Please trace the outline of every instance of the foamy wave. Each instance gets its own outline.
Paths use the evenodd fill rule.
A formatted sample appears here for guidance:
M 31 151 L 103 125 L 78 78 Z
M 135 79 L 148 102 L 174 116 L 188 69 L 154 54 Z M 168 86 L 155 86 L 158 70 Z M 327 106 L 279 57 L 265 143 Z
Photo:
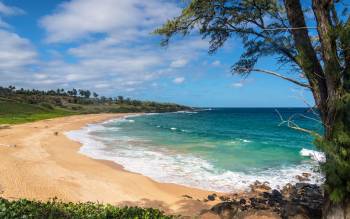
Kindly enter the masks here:
M 312 173 L 310 180 L 311 183 L 320 183 L 324 180 L 321 175 L 313 172 L 313 166 L 307 162 L 299 165 L 291 166 L 279 169 L 268 169 L 261 171 L 255 171 L 251 173 L 236 172 L 217 169 L 209 162 L 203 158 L 187 154 L 177 154 L 162 148 L 153 149 L 144 145 L 139 141 L 138 143 L 118 140 L 114 141 L 105 141 L 91 134 L 92 131 L 99 130 L 104 127 L 100 125 L 90 125 L 80 130 L 68 132 L 65 134 L 73 140 L 81 142 L 84 145 L 79 149 L 81 153 L 96 159 L 110 160 L 122 165 L 127 170 L 145 175 L 159 182 L 173 183 L 203 189 L 221 192 L 229 192 L 247 189 L 249 185 L 258 180 L 263 182 L 268 181 L 273 188 L 279 188 L 288 183 L 297 183 L 296 175 L 300 175 L 304 172 Z
M 174 131 L 178 129 L 174 127 L 173 127 L 169 128 Z
M 300 154 L 301 156 L 310 157 L 311 159 L 316 161 L 319 162 L 323 163 L 326 162 L 326 158 L 324 153 L 308 149 L 303 148 L 300 152 Z
M 245 144 L 250 143 L 253 142 L 251 140 L 243 139 L 238 138 L 237 140 L 230 141 L 227 143 L 234 145 L 242 145 L 242 143 L 247 143 Z
M 199 112 L 193 111 L 177 111 L 175 112 L 170 112 L 173 113 L 180 113 L 191 114 L 195 114 Z
M 246 143 L 251 143 L 252 141 L 251 140 L 243 139 L 237 139 L 240 141 Z
M 149 115 L 147 114 L 135 114 L 133 115 L 128 115 L 121 118 L 119 118 L 111 119 L 101 123 L 102 125 L 105 124 L 109 124 L 117 122 L 136 122 L 133 120 L 128 118 L 138 117 L 144 115 Z

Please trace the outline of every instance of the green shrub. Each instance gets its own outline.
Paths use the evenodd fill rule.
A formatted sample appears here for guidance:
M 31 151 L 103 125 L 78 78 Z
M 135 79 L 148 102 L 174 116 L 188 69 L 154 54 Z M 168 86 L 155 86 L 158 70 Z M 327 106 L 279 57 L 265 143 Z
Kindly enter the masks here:
M 149 208 L 145 209 L 137 207 L 125 207 L 121 208 L 107 204 L 107 205 L 89 202 L 85 203 L 71 203 L 73 202 L 65 203 L 54 199 L 47 202 L 31 201 L 23 199 L 22 200 L 12 201 L 0 198 L 0 218 L 5 219 L 23 218 L 30 219 L 78 219 L 82 218 L 87 219 L 149 219 L 169 219 L 173 217 L 169 216 L 165 216 L 160 210 Z

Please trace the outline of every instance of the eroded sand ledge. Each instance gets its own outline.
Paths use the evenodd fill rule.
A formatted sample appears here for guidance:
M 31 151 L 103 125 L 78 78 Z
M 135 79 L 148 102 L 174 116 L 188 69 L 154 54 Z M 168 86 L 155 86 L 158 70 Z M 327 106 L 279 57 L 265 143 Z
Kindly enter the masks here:
M 0 129 L 0 196 L 10 199 L 29 198 L 27 199 L 47 200 L 54 197 L 66 201 L 80 202 L 91 201 L 123 205 L 135 205 L 160 208 L 169 213 L 178 213 L 186 215 L 198 214 L 202 209 L 210 208 L 207 204 L 197 200 L 203 200 L 210 192 L 173 184 L 159 183 L 139 174 L 124 171 L 122 167 L 112 162 L 95 160 L 78 153 L 81 144 L 68 139 L 63 132 L 79 129 L 88 124 L 124 116 L 129 114 L 95 114 L 93 115 L 82 115 L 65 117 L 12 126 L 7 129 Z M 184 198 L 183 195 L 190 195 L 193 199 Z M 210 206 L 216 203 L 211 201 Z

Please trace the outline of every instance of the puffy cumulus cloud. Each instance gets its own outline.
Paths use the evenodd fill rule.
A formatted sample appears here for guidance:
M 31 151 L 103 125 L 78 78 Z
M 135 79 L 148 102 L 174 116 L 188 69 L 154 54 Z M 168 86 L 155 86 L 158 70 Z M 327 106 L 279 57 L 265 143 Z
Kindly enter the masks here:
M 122 90 L 132 92 L 146 86 L 153 87 L 154 81 L 164 75 L 178 75 L 177 69 L 184 67 L 190 62 L 196 59 L 200 52 L 206 53 L 208 43 L 198 38 L 193 38 L 189 40 L 178 40 L 165 49 L 160 47 L 156 36 L 149 34 L 168 19 L 177 15 L 181 11 L 173 1 L 157 0 L 70 0 L 59 5 L 53 13 L 42 17 L 39 22 L 46 32 L 46 39 L 47 45 L 54 43 L 63 43 L 69 47 L 66 51 L 63 58 L 56 54 L 54 60 L 40 64 L 38 71 L 48 77 L 37 78 L 37 84 L 41 81 L 50 82 L 55 81 L 58 86 L 62 85 L 79 87 L 90 86 L 102 91 L 109 90 Z M 75 59 L 74 63 L 65 62 L 67 56 Z
M 178 84 L 182 84 L 185 80 L 185 78 L 183 77 L 177 77 L 173 79 L 173 83 Z
M 22 9 L 6 5 L 2 2 L 0 2 L 0 65 L 0 70 L 1 84 L 7 85 L 12 84 L 16 84 L 27 78 L 32 76 L 31 73 L 28 73 L 28 69 L 37 62 L 37 53 L 33 45 L 28 39 L 24 38 L 13 32 L 10 24 L 6 23 L 3 19 L 4 17 L 9 16 L 20 15 L 24 13 Z
M 39 59 L 36 51 L 29 41 L 13 33 L 6 31 L 0 32 L 0 40 L 7 43 L 1 44 L 0 59 L 1 74 L 3 79 L 2 84 L 14 84 L 25 87 L 33 87 L 43 89 L 48 89 L 61 87 L 67 89 L 74 87 L 79 88 L 89 88 L 103 94 L 109 94 L 120 93 L 126 95 L 130 93 L 159 87 L 156 82 L 160 77 L 173 78 L 180 74 L 180 68 L 187 67 L 201 55 L 207 53 L 208 42 L 202 40 L 197 36 L 175 41 L 166 48 L 160 47 L 157 36 L 153 36 L 149 33 L 169 18 L 177 14 L 179 9 L 169 1 L 157 0 L 70 0 L 60 4 L 54 12 L 40 19 L 40 23 L 46 32 L 46 56 L 45 61 Z M 173 82 L 178 84 L 184 82 L 185 78 L 179 77 Z M 61 49 L 59 43 L 64 43 L 63 50 L 55 50 L 57 46 Z M 5 68 L 14 70 L 10 71 L 4 71 Z M 5 37 L 7 41 L 1 39 Z
M 27 39 L 21 37 L 14 33 L 3 30 L 0 30 L 0 69 L 5 70 L 11 70 L 15 69 L 20 68 L 29 64 L 33 64 L 36 60 L 37 53 L 31 44 Z
M 156 25 L 158 25 L 177 14 L 180 10 L 173 4 L 165 1 L 155 0 L 148 0 L 146 1 L 140 0 L 72 0 L 67 2 L 62 3 L 54 13 L 43 17 L 40 21 L 40 25 L 46 29 L 48 42 L 67 42 L 76 40 L 80 38 L 84 38 L 95 33 L 109 33 L 107 34 L 117 33 L 118 37 L 125 40 L 142 35 L 148 34 L 151 29 Z

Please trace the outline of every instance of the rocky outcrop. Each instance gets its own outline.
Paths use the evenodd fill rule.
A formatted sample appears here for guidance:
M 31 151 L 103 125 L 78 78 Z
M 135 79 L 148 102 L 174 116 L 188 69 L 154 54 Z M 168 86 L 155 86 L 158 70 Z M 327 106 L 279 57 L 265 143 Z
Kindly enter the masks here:
M 302 213 L 308 216 L 308 218 L 321 218 L 322 216 L 323 194 L 321 189 L 319 186 L 305 183 L 298 183 L 292 188 L 291 193 L 289 199 L 282 210 L 282 216 L 287 219 L 289 216 L 293 216 Z
M 298 183 L 293 186 L 288 184 L 282 191 L 272 190 L 264 183 L 263 187 L 260 183 L 254 183 L 259 189 L 252 188 L 252 192 L 239 195 L 235 194 L 230 197 L 220 197 L 221 200 L 226 200 L 210 208 L 210 212 L 218 216 L 223 219 L 240 218 L 255 218 L 251 215 L 260 215 L 260 218 L 283 218 L 290 219 L 288 218 L 309 219 L 317 219 L 322 217 L 323 192 L 319 186 L 305 183 Z

